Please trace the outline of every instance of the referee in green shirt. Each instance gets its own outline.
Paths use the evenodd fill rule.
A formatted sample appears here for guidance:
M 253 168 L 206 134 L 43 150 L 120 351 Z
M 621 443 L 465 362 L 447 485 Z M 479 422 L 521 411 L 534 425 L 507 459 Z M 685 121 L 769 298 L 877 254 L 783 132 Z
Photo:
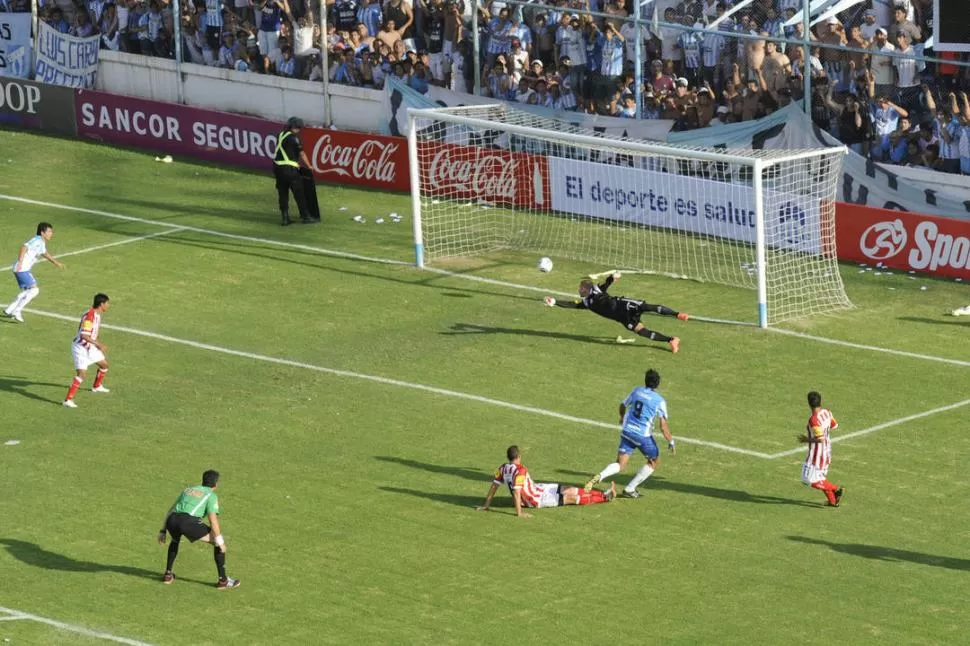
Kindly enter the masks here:
M 227 577 L 225 565 L 226 544 L 220 530 L 218 498 L 214 490 L 218 487 L 219 473 L 214 470 L 206 470 L 202 477 L 202 485 L 185 488 L 180 494 L 166 516 L 163 526 L 158 535 L 159 543 L 165 545 L 166 533 L 171 535 L 172 540 L 168 547 L 167 566 L 162 581 L 167 584 L 174 582 L 173 566 L 177 556 L 181 538 L 186 537 L 191 543 L 200 540 L 214 545 L 214 556 L 219 578 L 217 585 L 218 589 L 237 588 L 241 581 Z M 203 522 L 203 518 L 208 518 L 211 528 Z

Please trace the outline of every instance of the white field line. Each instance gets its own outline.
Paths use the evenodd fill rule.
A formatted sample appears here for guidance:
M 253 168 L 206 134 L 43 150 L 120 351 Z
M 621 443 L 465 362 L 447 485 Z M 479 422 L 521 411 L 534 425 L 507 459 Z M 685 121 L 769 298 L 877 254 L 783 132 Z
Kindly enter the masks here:
M 776 328 L 767 328 L 773 332 L 790 336 L 856 349 L 880 352 L 910 358 L 933 361 L 964 367 L 970 367 L 970 361 L 945 358 L 906 351 L 891 349 L 816 336 L 803 333 L 791 330 Z
M 323 366 L 292 360 L 233 349 L 128 327 L 102 324 L 101 328 L 208 351 L 220 353 L 247 359 L 309 370 L 327 374 L 416 390 L 439 395 L 461 399 L 579 424 L 618 431 L 618 424 L 583 418 L 541 408 L 523 405 L 473 394 L 423 384 Z M 770 458 L 769 454 L 713 442 L 678 436 L 678 441 L 687 444 L 694 444 L 766 459 Z M 25 311 L 37 315 L 76 323 L 76 317 L 31 309 Z
M 312 246 L 269 239 L 228 233 L 191 226 L 180 226 L 181 230 L 249 242 L 312 252 L 322 255 L 389 265 L 414 266 L 412 262 L 367 256 Z M 952 359 L 833 339 L 777 328 L 767 328 L 772 332 L 844 347 L 966 367 L 970 367 L 970 361 Z M 32 205 L 100 216 L 108 218 L 151 225 L 172 227 L 176 226 L 150 219 L 130 216 L 99 210 L 47 202 L 3 194 L 0 194 L 0 199 Z M 492 279 L 434 268 L 425 267 L 425 271 L 429 271 L 440 275 L 511 288 L 568 297 L 574 297 L 576 293 L 555 291 L 533 286 Z M 725 323 L 738 323 L 736 322 L 697 316 L 695 320 Z
M 59 621 L 4 607 L 0 607 L 0 612 L 5 613 L 10 616 L 2 619 L 11 620 L 28 620 L 43 624 L 89 637 L 100 639 L 133 646 L 152 646 L 146 642 L 127 638 L 86 628 L 78 625 Z
M 56 254 L 54 258 L 61 259 L 67 257 L 74 256 L 118 246 L 167 235 L 184 229 L 185 227 L 168 225 L 162 225 L 171 227 L 164 231 L 127 238 L 123 240 L 113 242 L 80 249 L 63 253 Z M 12 270 L 14 265 L 12 265 L 4 269 Z
M 962 401 L 882 423 L 868 428 L 833 437 L 832 442 L 838 442 L 862 436 L 882 430 L 935 415 L 941 413 L 961 408 L 970 404 L 970 398 Z M 773 454 L 766 456 L 770 459 L 775 459 L 805 452 L 805 448 L 797 448 L 791 450 Z

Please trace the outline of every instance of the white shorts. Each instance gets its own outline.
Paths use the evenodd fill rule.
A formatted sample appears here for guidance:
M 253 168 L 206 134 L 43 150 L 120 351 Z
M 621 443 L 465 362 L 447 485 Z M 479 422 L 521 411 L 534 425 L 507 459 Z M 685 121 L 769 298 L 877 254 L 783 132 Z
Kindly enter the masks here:
M 808 486 L 826 479 L 828 467 L 821 469 L 809 464 L 803 464 L 802 474 L 801 478 L 803 483 Z
M 443 53 L 432 53 L 429 55 L 430 69 L 433 79 L 440 81 L 444 81 L 446 76 L 450 70 L 451 59 Z
M 538 508 L 558 507 L 560 504 L 560 485 L 553 483 L 536 483 L 536 487 L 540 492 Z
M 72 352 L 75 370 L 86 370 L 90 365 L 95 364 L 105 359 L 105 355 L 95 346 L 86 347 L 78 343 L 72 344 Z
M 267 55 L 277 47 L 278 40 L 279 36 L 279 32 L 269 32 L 260 30 L 258 33 L 258 45 L 259 51 L 263 56 Z

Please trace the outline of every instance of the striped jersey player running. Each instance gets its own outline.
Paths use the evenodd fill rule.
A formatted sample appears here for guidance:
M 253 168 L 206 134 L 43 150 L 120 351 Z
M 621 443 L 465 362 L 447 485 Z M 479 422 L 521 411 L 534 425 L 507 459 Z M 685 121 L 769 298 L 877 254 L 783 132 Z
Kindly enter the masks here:
M 597 490 L 583 491 L 576 487 L 565 487 L 556 483 L 535 483 L 528 470 L 521 462 L 520 451 L 514 444 L 507 449 L 507 461 L 496 470 L 491 487 L 482 506 L 477 507 L 477 511 L 489 511 L 495 493 L 503 484 L 507 486 L 514 499 L 516 515 L 525 518 L 532 517 L 528 512 L 523 511 L 523 507 L 544 508 L 566 505 L 585 505 L 609 502 L 614 499 L 616 491 L 614 483 L 606 492 Z
M 808 421 L 806 434 L 798 436 L 799 441 L 808 444 L 809 448 L 802 470 L 802 482 L 806 485 L 823 492 L 826 496 L 829 506 L 839 507 L 845 489 L 827 480 L 827 474 L 831 459 L 831 442 L 830 431 L 838 428 L 837 421 L 829 410 L 821 406 L 822 398 L 819 392 L 813 391 L 808 393 L 808 404 L 811 409 L 811 415 Z
M 62 406 L 70 408 L 77 408 L 74 397 L 86 377 L 88 367 L 94 363 L 99 367 L 91 390 L 95 393 L 106 393 L 111 392 L 103 384 L 108 368 L 108 362 L 106 356 L 107 346 L 99 341 L 99 335 L 102 315 L 110 307 L 110 299 L 106 294 L 100 293 L 95 295 L 92 307 L 81 319 L 78 330 L 72 344 L 72 355 L 76 373 Z

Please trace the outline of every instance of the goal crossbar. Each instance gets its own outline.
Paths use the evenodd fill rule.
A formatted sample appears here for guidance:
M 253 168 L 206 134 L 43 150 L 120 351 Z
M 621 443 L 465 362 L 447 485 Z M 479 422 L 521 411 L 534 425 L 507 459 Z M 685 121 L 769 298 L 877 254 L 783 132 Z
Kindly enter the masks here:
M 764 167 L 818 156 L 821 151 L 844 153 L 848 149 L 844 146 L 804 150 L 777 150 L 743 149 L 752 154 L 746 157 L 690 147 L 653 143 L 647 141 L 623 139 L 607 135 L 599 136 L 586 135 L 565 131 L 552 132 L 528 126 L 508 123 L 501 126 L 502 131 L 522 136 L 563 141 L 581 146 L 596 147 L 607 145 L 611 148 L 639 154 L 669 155 L 673 151 L 696 160 L 722 163 L 755 165 L 756 160 L 761 161 Z M 466 115 L 461 113 L 475 113 L 491 109 L 501 112 L 506 112 L 506 106 L 499 104 L 479 104 L 481 105 L 440 108 L 407 109 L 409 119 L 426 118 L 466 126 L 475 126 L 485 129 L 494 129 L 497 122 Z

